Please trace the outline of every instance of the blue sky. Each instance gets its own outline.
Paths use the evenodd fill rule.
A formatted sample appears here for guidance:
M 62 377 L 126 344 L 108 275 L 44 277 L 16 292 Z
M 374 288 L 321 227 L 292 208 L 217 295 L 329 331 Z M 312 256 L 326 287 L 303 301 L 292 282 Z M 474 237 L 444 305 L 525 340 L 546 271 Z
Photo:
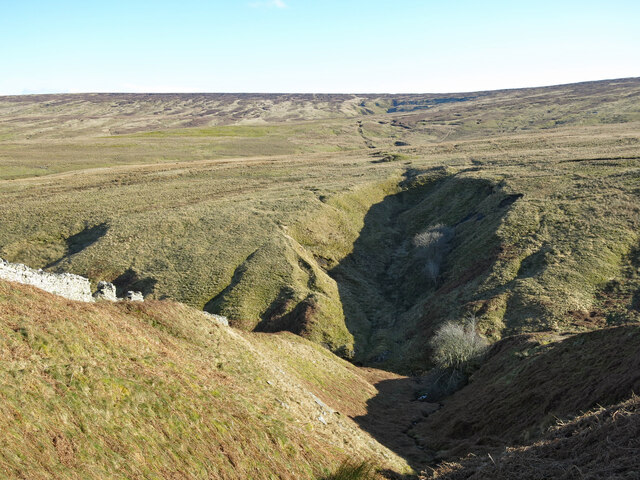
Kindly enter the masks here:
M 0 94 L 59 92 L 385 92 L 447 92 L 548 85 L 598 79 L 640 76 L 640 0 L 565 1 L 417 0 L 291 0 L 64 1 L 0 0 Z

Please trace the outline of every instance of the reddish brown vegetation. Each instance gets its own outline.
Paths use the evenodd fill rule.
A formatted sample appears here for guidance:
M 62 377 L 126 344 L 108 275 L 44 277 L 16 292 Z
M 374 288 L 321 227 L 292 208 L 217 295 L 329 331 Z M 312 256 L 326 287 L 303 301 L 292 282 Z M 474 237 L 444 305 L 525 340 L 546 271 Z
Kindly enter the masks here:
M 444 402 L 444 407 L 415 427 L 414 434 L 426 440 L 429 447 L 439 451 L 441 456 L 451 458 L 452 455 L 486 451 L 494 447 L 529 441 L 537 437 L 558 419 L 577 414 L 601 405 L 610 405 L 625 399 L 634 391 L 640 391 L 640 326 L 628 325 L 568 337 L 561 341 L 546 345 L 544 335 L 524 335 L 508 338 L 494 345 L 484 366 L 472 377 L 469 385 Z
M 640 397 L 634 396 L 628 400 L 605 409 L 602 408 L 580 416 L 567 423 L 560 423 L 549 431 L 540 441 L 524 447 L 508 448 L 501 454 L 476 456 L 472 455 L 459 462 L 445 463 L 420 478 L 425 479 L 459 480 L 466 479 L 581 479 L 627 479 L 640 477 Z

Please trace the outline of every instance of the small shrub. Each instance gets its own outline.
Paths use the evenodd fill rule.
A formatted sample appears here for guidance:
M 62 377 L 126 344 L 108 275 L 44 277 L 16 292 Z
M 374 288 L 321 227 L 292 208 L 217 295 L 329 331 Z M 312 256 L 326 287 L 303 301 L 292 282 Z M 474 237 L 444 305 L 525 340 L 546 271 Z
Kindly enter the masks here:
M 485 351 L 488 345 L 487 340 L 476 331 L 476 317 L 472 317 L 462 324 L 451 321 L 447 322 L 440 326 L 433 337 L 430 342 L 432 349 L 432 360 L 437 367 L 444 369 L 463 370 L 471 361 L 480 357 Z
M 439 327 L 430 342 L 432 350 L 432 360 L 435 366 L 423 379 L 427 387 L 419 394 L 418 399 L 431 402 L 435 402 L 450 395 L 466 385 L 470 374 L 475 369 L 478 360 L 482 357 L 488 346 L 487 340 L 476 331 L 476 317 L 470 317 L 463 323 L 458 323 L 451 321 L 445 323 Z

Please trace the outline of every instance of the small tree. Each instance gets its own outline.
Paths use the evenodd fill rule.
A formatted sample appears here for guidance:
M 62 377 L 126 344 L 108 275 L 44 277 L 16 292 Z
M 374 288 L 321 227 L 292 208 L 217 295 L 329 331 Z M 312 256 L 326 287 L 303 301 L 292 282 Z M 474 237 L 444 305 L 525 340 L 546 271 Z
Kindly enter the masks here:
M 487 340 L 476 331 L 476 317 L 471 317 L 461 324 L 451 321 L 449 321 L 440 326 L 431 340 L 430 344 L 433 350 L 432 359 L 436 366 L 442 369 L 455 370 L 461 371 L 469 362 L 481 356 L 485 351 L 488 345 Z
M 413 244 L 424 263 L 424 272 L 429 279 L 435 283 L 440 271 L 441 266 L 444 260 L 451 248 L 451 243 L 454 233 L 453 228 L 438 224 L 418 234 L 413 239 Z

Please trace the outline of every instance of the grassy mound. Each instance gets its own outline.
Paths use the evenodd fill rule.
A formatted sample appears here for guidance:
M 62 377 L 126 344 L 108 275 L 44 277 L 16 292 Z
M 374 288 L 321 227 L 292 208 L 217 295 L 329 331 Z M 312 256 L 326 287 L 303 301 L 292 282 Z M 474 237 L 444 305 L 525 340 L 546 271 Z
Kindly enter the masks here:
M 319 346 L 291 334 L 272 335 L 243 333 L 217 324 L 200 311 L 172 302 L 82 304 L 65 300 L 28 287 L 0 281 L 0 414 L 1 444 L 0 475 L 9 478 L 127 478 L 314 479 L 336 471 L 345 458 L 373 459 L 379 466 L 400 472 L 408 470 L 404 461 L 359 429 L 349 416 L 362 414 L 375 389 L 356 368 Z

